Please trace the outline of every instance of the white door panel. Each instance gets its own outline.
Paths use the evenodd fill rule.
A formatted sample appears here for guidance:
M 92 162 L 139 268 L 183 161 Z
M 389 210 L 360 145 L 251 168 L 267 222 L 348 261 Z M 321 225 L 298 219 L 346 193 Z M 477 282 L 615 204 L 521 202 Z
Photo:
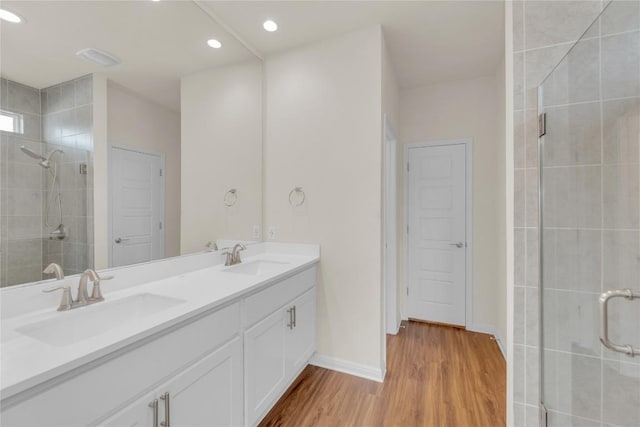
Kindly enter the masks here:
M 112 266 L 119 266 L 145 262 L 163 257 L 163 232 L 161 224 L 163 219 L 161 161 L 160 156 L 120 148 L 112 147 L 111 167 L 112 203 Z
M 408 174 L 408 224 L 409 228 L 408 243 L 408 284 L 409 290 L 408 303 L 409 317 L 424 320 L 465 326 L 466 261 L 466 149 L 464 144 L 451 145 L 433 146 L 409 149 L 409 158 L 410 170 Z M 461 247 L 454 246 L 461 242 Z

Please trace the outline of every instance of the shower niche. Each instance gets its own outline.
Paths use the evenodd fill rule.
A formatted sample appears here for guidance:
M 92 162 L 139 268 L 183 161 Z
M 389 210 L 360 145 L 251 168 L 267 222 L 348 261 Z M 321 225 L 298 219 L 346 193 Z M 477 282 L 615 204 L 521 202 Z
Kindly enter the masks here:
M 0 240 L 2 248 L 0 262 L 0 287 L 50 278 L 42 272 L 48 264 L 54 262 L 60 264 L 67 275 L 77 274 L 93 266 L 93 212 L 92 157 L 93 149 L 92 126 L 92 76 L 90 75 L 41 89 L 37 89 L 5 78 L 0 80 L 0 114 L 14 120 L 13 127 L 4 126 L 0 132 L 0 174 L 2 218 Z

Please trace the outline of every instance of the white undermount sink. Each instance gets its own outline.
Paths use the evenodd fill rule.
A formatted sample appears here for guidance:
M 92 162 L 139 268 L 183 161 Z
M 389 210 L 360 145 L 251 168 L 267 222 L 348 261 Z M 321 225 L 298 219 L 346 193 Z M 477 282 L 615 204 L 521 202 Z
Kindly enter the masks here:
M 107 301 L 71 310 L 57 313 L 55 317 L 33 323 L 17 328 L 17 332 L 53 346 L 65 346 L 70 345 L 122 326 L 132 325 L 148 316 L 156 314 L 185 302 L 184 300 L 147 293 L 142 293 L 111 302 Z
M 248 275 L 253 275 L 255 276 L 272 274 L 281 270 L 283 266 L 290 263 L 285 262 L 268 260 L 255 260 L 235 265 L 225 269 L 224 272 Z

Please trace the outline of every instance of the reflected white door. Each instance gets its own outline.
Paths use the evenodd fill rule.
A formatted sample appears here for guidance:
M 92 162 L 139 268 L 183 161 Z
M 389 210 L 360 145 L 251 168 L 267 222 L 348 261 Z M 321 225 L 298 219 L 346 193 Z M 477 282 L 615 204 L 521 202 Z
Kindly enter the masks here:
M 465 324 L 466 268 L 466 146 L 462 144 L 409 148 L 408 195 L 408 314 L 409 318 L 463 326 Z
M 163 258 L 163 202 L 162 167 L 160 155 L 139 152 L 112 146 L 111 154 L 112 224 L 111 242 L 112 248 L 112 266 L 119 266 L 150 261 Z

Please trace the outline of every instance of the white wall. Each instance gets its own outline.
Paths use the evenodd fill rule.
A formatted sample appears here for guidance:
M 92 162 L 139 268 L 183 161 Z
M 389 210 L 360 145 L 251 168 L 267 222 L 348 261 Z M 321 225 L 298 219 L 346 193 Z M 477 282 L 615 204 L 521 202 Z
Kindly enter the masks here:
M 96 270 L 108 268 L 109 256 L 108 228 L 109 220 L 108 185 L 108 151 L 107 128 L 107 80 L 105 76 L 96 72 L 93 76 L 93 162 L 94 228 L 94 261 Z
M 318 355 L 334 362 L 347 361 L 373 376 L 382 375 L 381 248 L 381 144 L 382 138 L 381 29 L 376 27 L 334 38 L 268 57 L 265 62 L 265 80 L 264 211 L 265 229 L 275 226 L 277 241 L 320 243 L 322 255 L 319 270 L 318 305 Z M 304 187 L 306 203 L 298 208 L 292 208 L 288 201 L 289 191 L 296 186 Z
M 164 234 L 165 232 L 164 257 L 176 256 L 180 254 L 180 147 L 180 113 L 176 112 L 142 97 L 129 89 L 115 83 L 109 80 L 107 87 L 107 131 L 109 146 L 126 146 L 163 154 L 165 159 L 165 207 Z
M 494 75 L 465 80 L 449 82 L 401 91 L 400 102 L 400 139 L 403 144 L 409 143 L 470 137 L 473 141 L 473 283 L 472 307 L 473 317 L 468 328 L 502 334 L 506 327 L 498 323 L 505 322 L 500 311 L 506 309 L 501 301 L 504 284 L 504 219 L 505 215 L 504 170 L 504 125 L 503 117 L 504 90 L 499 90 L 499 85 L 504 84 L 504 74 L 501 65 Z M 404 220 L 404 161 L 401 146 L 399 152 L 399 215 L 398 228 L 399 236 L 406 237 L 402 232 Z M 403 243 L 401 239 L 399 260 L 401 281 L 404 281 L 404 262 Z
M 392 60 L 388 51 L 386 44 L 383 38 L 382 63 L 382 90 L 383 114 L 386 114 L 388 119 L 396 132 L 399 130 L 399 116 L 400 90 L 397 77 Z
M 507 318 L 507 240 L 506 233 L 508 229 L 507 224 L 507 171 L 500 166 L 505 164 L 507 156 L 507 152 L 505 147 L 506 135 L 506 75 L 505 59 L 504 58 L 499 66 L 496 74 L 495 87 L 498 104 L 498 138 L 497 142 L 499 146 L 497 149 L 498 154 L 496 166 L 498 172 L 498 182 L 495 190 L 499 196 L 499 214 L 497 218 L 498 226 L 498 244 L 495 256 L 498 262 L 496 280 L 498 284 L 498 288 L 497 299 L 498 303 L 497 310 L 498 315 L 496 328 L 498 337 L 501 339 L 501 346 L 503 351 L 507 352 Z
M 252 227 L 261 225 L 262 183 L 262 63 L 256 60 L 221 68 L 216 68 L 185 77 L 181 80 L 182 156 L 182 176 L 181 253 L 187 253 L 203 250 L 205 243 L 219 239 L 252 240 Z M 226 207 L 223 202 L 225 193 L 232 188 L 237 189 L 238 199 L 233 207 Z

